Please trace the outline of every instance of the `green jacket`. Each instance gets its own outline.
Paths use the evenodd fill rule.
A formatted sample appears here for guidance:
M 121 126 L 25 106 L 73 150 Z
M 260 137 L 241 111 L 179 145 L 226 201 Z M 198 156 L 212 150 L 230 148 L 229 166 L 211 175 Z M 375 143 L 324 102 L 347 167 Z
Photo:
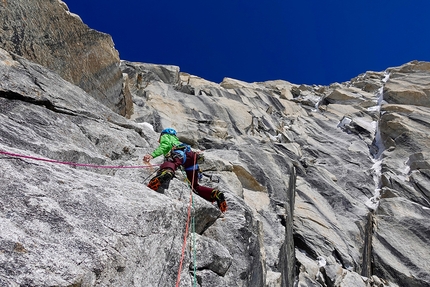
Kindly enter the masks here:
M 174 146 L 180 145 L 181 143 L 177 137 L 173 135 L 167 134 L 163 134 L 162 136 L 161 134 L 159 141 L 159 145 L 151 154 L 152 157 L 155 158 L 161 155 L 166 155 L 173 147 Z

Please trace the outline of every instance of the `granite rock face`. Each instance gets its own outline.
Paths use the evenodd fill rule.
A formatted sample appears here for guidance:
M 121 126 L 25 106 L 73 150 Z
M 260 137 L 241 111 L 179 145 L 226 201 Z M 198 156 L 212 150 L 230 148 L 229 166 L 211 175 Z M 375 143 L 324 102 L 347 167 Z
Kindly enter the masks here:
M 236 286 L 241 287 L 348 286 L 430 286 L 429 219 L 430 213 L 429 108 L 430 63 L 416 61 L 381 72 L 367 72 L 347 82 L 323 86 L 296 85 L 282 80 L 250 83 L 227 78 L 218 84 L 180 71 L 179 67 L 119 61 L 122 90 L 129 93 L 134 113 L 128 118 L 114 109 L 106 99 L 96 97 L 45 63 L 26 55 L 18 56 L 28 41 L 18 41 L 18 46 L 0 50 L 0 246 L 0 286 L 176 286 Z M 142 156 L 157 147 L 158 132 L 167 127 L 176 128 L 180 140 L 205 153 L 201 183 L 224 191 L 228 205 L 228 211 L 222 216 L 216 205 L 192 193 L 179 170 L 165 194 L 156 193 L 145 186 L 163 159 L 153 159 L 153 166 L 142 166 Z M 19 2 L 3 1 L 0 7 L 8 16 L 2 29 L 25 22 L 13 22 L 21 13 Z M 69 13 L 61 1 L 35 2 L 30 5 L 34 9 L 46 9 L 60 18 Z M 110 71 L 102 71 L 88 78 L 110 77 Z M 27 32 L 23 37 L 38 37 Z
M 381 140 L 385 147 L 381 155 L 381 199 L 379 209 L 375 214 L 376 228 L 373 238 L 373 243 L 375 274 L 383 274 L 400 286 L 430 286 L 430 262 L 425 258 L 430 258 L 430 252 L 427 247 L 430 242 L 430 224 L 428 220 L 430 216 L 430 188 L 429 184 L 430 158 L 429 150 L 430 136 L 428 131 L 430 120 L 429 84 L 430 68 L 429 62 L 411 62 L 400 67 L 389 69 L 390 76 L 384 87 L 384 99 L 387 103 L 382 105 L 380 122 Z
M 388 69 L 384 72 L 367 72 L 343 84 L 336 83 L 327 87 L 296 85 L 283 81 L 248 83 L 226 78 L 220 85 L 185 73 L 173 75 L 170 82 L 144 76 L 155 71 L 150 67 L 137 78 L 136 73 L 141 64 L 123 63 L 123 72 L 132 71 L 133 78 L 146 79 L 133 94 L 137 122 L 148 121 L 158 130 L 167 126 L 176 127 L 184 141 L 210 151 L 222 149 L 237 152 L 237 159 L 241 164 L 233 164 L 233 170 L 242 185 L 241 195 L 247 204 L 253 208 L 256 220 L 261 223 L 266 281 L 263 286 L 268 286 L 280 278 L 274 286 L 291 286 L 296 278 L 300 286 L 383 286 L 425 286 L 429 284 L 426 258 L 428 205 L 428 113 L 426 103 L 428 80 L 427 62 L 411 62 L 401 67 Z M 417 207 L 403 209 L 397 208 L 397 200 Z M 278 159 L 290 161 L 294 168 L 281 169 L 288 163 Z M 294 260 L 294 267 L 288 270 L 288 262 Z M 274 152 L 280 159 L 266 157 Z M 397 252 L 399 257 L 394 261 L 391 254 Z M 403 260 L 411 255 L 418 260 Z M 165 66 L 172 72 L 178 70 Z M 295 246 L 287 248 L 292 241 Z
M 118 51 L 114 48 L 114 44 L 110 35 L 93 30 L 83 23 L 79 16 L 69 12 L 67 5 L 63 1 L 55 0 L 44 1 L 46 0 L 24 1 L 18 0 L 0 2 L 0 48 L 16 54 L 44 66 L 57 73 L 66 80 L 78 86 L 116 112 L 127 117 L 132 115 L 130 94 L 123 90 L 123 78 L 119 66 L 120 62 Z

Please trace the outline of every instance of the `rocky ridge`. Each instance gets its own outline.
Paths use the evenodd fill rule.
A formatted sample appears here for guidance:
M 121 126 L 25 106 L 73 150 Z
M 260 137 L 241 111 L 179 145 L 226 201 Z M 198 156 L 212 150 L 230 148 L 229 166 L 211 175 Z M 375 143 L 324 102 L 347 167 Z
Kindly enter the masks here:
M 124 80 L 119 65 L 119 55 L 110 35 L 93 30 L 83 23 L 79 16 L 69 11 L 66 3 L 60 0 L 51 0 L 47 1 L 41 0 L 30 1 L 22 0 L 5 0 L 0 3 L 0 48 L 16 54 L 48 68 L 54 71 L 66 80 L 80 87 L 93 97 L 104 103 L 107 107 L 124 116 L 128 117 L 133 113 L 132 108 L 131 96 L 124 88 Z
M 215 205 L 194 196 L 192 215 L 196 221 L 195 231 L 188 235 L 180 286 L 410 286 L 430 286 L 429 243 L 429 105 L 430 63 L 416 61 L 381 72 L 368 72 L 346 82 L 323 86 L 296 85 L 282 80 L 251 83 L 226 78 L 220 85 L 183 72 L 178 67 L 120 61 L 116 63 L 124 81 L 123 90 L 128 91 L 133 102 L 133 113 L 127 118 L 103 99 L 90 94 L 57 71 L 11 49 L 0 49 L 0 152 L 1 170 L 0 217 L 0 286 L 173 286 L 177 280 L 190 196 L 189 189 L 179 172 L 164 196 L 146 188 L 147 180 L 157 168 L 90 168 L 35 160 L 11 155 L 16 154 L 63 162 L 122 167 L 140 166 L 143 155 L 156 147 L 159 130 L 166 127 L 177 128 L 181 140 L 206 153 L 203 182 L 225 191 L 229 208 L 223 218 Z M 61 5 L 61 1 L 47 1 L 52 5 Z M 72 67 L 67 58 L 63 64 Z

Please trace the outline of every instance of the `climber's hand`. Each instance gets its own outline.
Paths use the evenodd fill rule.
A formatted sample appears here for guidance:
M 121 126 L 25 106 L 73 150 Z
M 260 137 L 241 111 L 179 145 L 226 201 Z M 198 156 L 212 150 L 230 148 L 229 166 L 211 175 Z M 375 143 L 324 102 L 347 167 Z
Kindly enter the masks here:
M 143 162 L 145 163 L 149 163 L 152 158 L 153 160 L 153 158 L 150 154 L 146 154 L 143 158 Z

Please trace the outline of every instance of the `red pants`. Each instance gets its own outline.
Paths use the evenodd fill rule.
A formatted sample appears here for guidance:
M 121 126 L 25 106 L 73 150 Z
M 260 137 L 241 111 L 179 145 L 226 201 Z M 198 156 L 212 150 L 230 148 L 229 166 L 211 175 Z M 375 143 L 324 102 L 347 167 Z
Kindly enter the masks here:
M 197 194 L 208 201 L 213 201 L 212 197 L 211 196 L 213 189 L 205 186 L 199 185 L 198 180 L 198 170 L 194 170 L 190 171 L 186 171 L 187 177 L 192 187 Z
M 175 154 L 167 159 L 160 167 L 160 171 L 167 168 L 176 171 L 179 166 L 183 166 L 184 168 L 191 167 L 195 166 L 197 169 L 190 170 L 186 170 L 186 174 L 190 184 L 195 192 L 200 196 L 208 201 L 213 202 L 212 195 L 213 188 L 208 187 L 199 185 L 198 181 L 198 167 L 195 163 L 195 153 L 191 151 L 192 152 L 187 152 L 186 161 L 182 164 L 183 158 Z

